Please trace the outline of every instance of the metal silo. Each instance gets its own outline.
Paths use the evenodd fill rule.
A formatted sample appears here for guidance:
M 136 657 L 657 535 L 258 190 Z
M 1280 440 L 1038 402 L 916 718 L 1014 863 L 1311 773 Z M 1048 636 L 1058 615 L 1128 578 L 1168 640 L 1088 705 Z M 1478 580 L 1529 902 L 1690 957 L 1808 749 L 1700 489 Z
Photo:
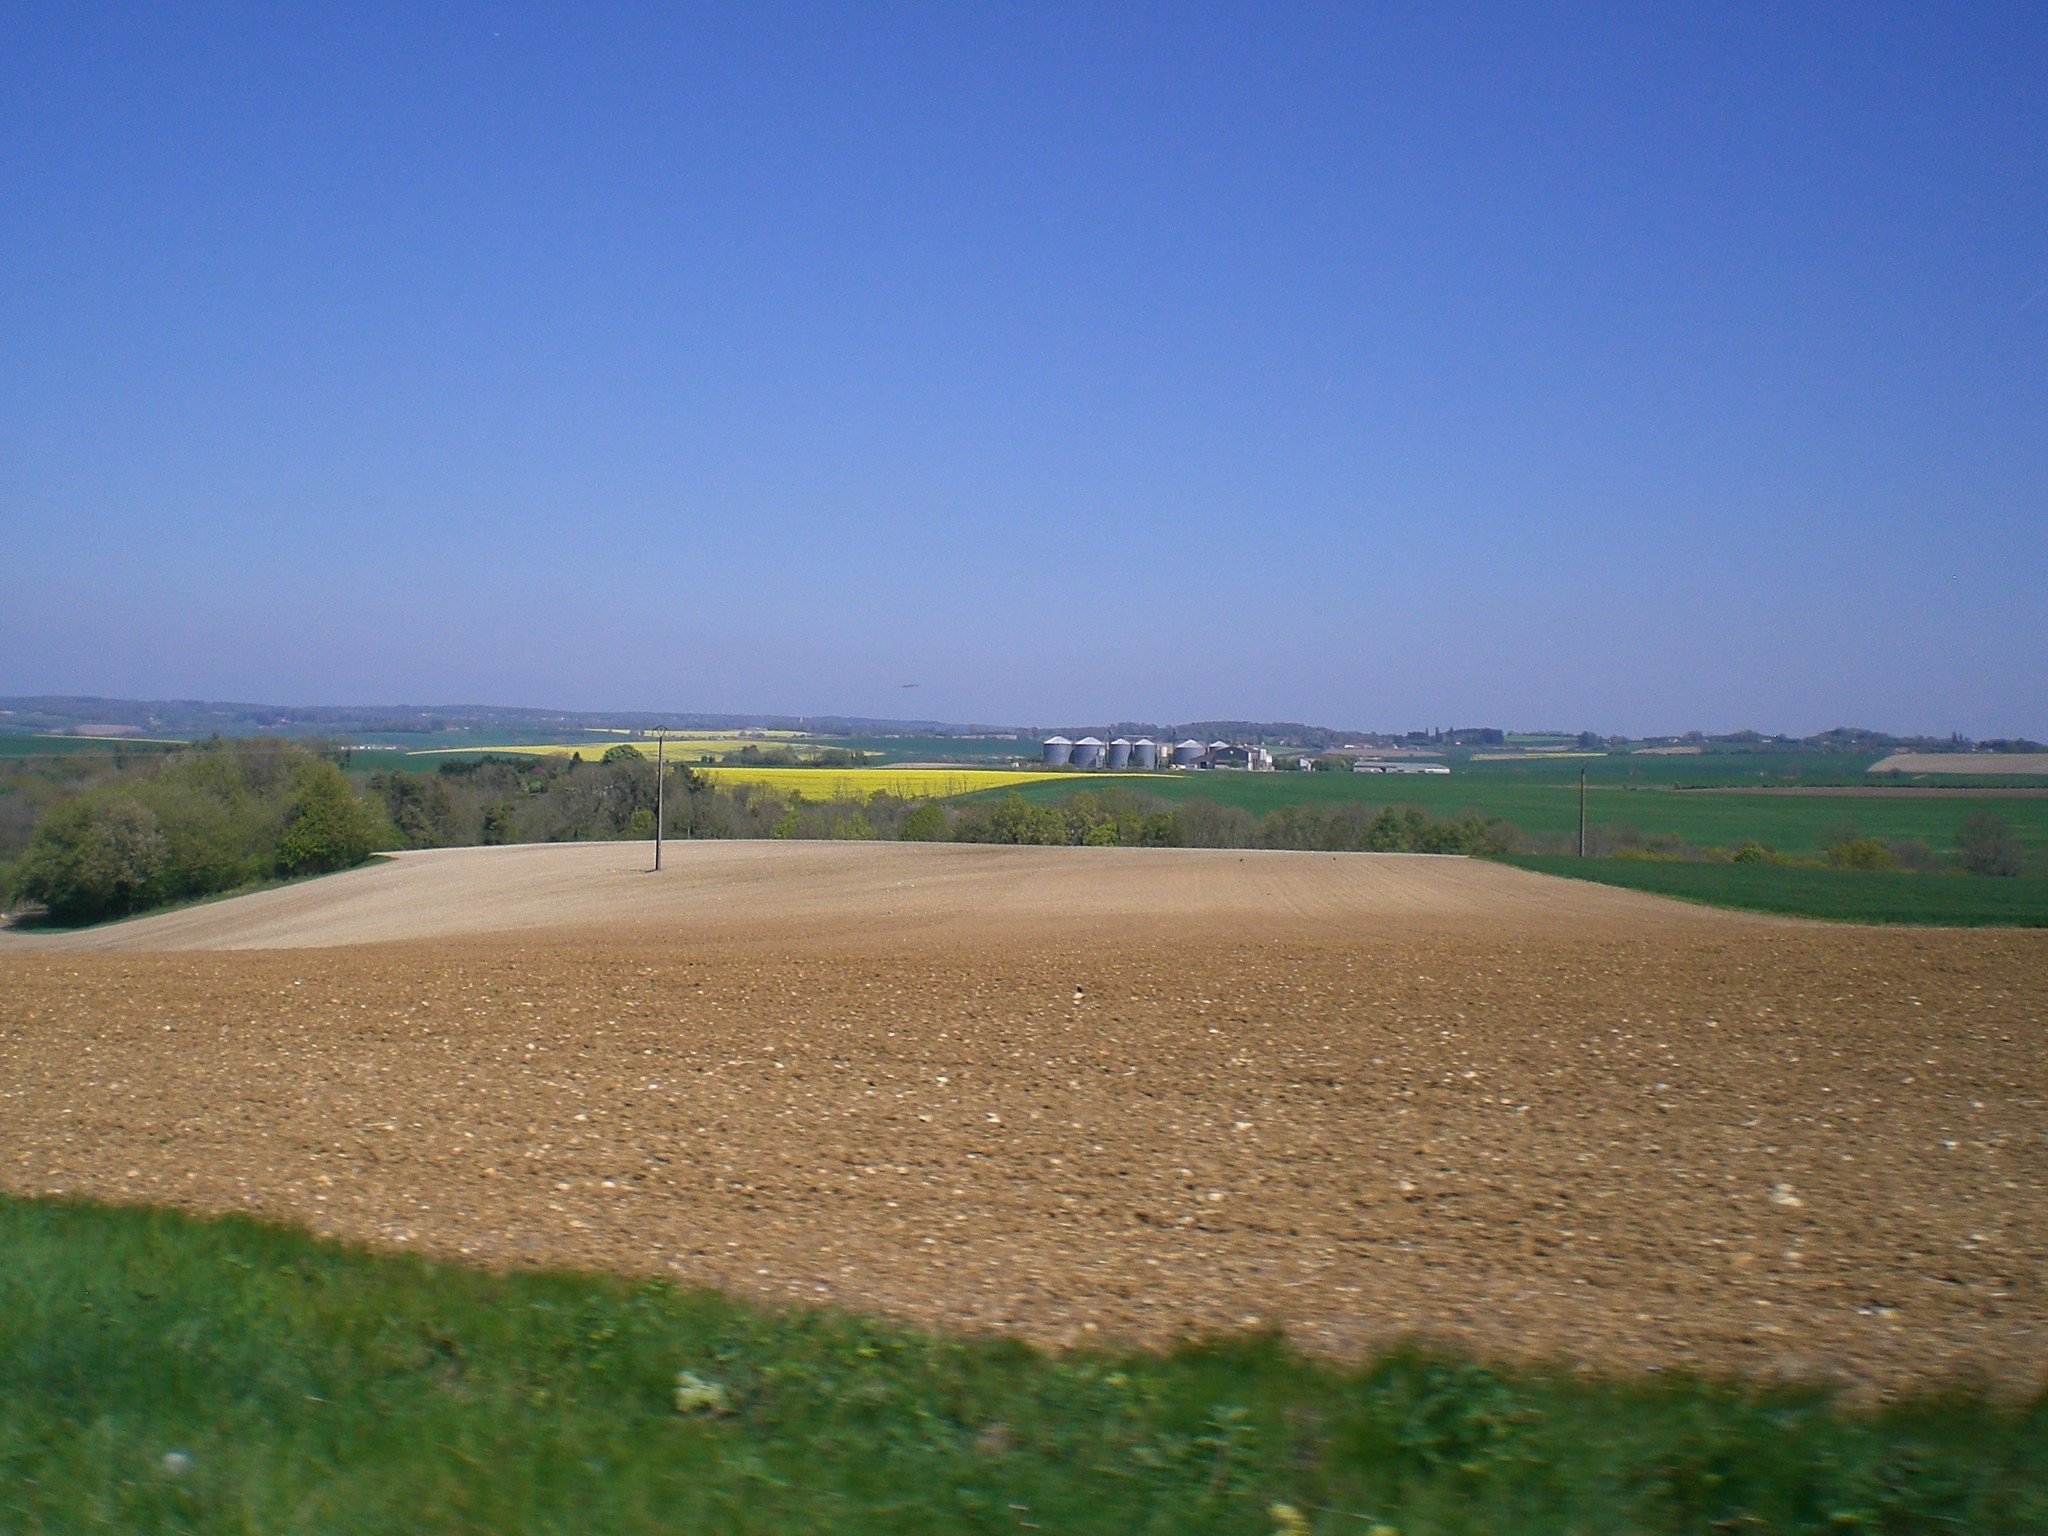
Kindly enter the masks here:
M 1109 770 L 1121 770 L 1128 767 L 1133 744 L 1124 738 L 1118 737 L 1109 742 L 1106 765 Z
M 1195 767 L 1202 759 L 1204 748 L 1200 742 L 1191 738 L 1176 743 L 1171 750 L 1171 766 L 1179 768 Z
M 1056 735 L 1045 740 L 1043 744 L 1043 767 L 1056 767 L 1068 765 L 1072 761 L 1073 743 L 1062 736 Z
M 1158 755 L 1158 747 L 1150 738 L 1141 738 L 1131 744 L 1130 760 L 1133 767 L 1143 770 L 1152 770 L 1157 767 Z
M 1098 738 L 1088 736 L 1072 743 L 1070 763 L 1076 768 L 1093 769 L 1101 766 L 1104 745 Z

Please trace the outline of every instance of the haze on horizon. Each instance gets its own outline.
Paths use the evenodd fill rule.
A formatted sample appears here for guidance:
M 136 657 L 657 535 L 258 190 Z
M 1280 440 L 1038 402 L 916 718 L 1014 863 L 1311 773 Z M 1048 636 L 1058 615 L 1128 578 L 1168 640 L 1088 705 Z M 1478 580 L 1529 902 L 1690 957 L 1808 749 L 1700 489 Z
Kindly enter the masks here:
M 1394 730 L 1453 723 L 1631 732 L 1827 729 L 2048 736 L 2048 12 L 2034 4 L 1964 7 L 1354 8 L 372 6 L 330 12 L 13 7 L 0 35 L 0 691 L 339 704 L 381 700 L 989 721 L 1291 719 Z

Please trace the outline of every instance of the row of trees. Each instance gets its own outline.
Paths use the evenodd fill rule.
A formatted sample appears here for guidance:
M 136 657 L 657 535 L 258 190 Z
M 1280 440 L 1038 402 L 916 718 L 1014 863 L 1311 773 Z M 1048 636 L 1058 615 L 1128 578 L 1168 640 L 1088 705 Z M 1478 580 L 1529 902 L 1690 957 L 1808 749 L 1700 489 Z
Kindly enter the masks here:
M 1918 838 L 1885 838 L 1861 832 L 1851 820 L 1841 819 L 1819 830 L 1820 857 L 1791 855 L 1756 839 L 1746 840 L 1729 849 L 1692 847 L 1674 833 L 1646 835 L 1631 827 L 1595 827 L 1589 840 L 1591 853 L 1602 856 L 1748 864 L 1818 865 L 1856 871 L 1896 871 L 1923 874 L 1951 872 L 1994 877 L 2021 877 L 2027 873 L 2029 851 L 2007 821 L 1985 810 L 1969 814 L 1957 829 L 1954 852 L 1946 857 Z
M 806 800 L 760 785 L 721 785 L 686 767 L 672 767 L 667 791 L 665 836 L 681 838 L 867 838 L 1053 845 L 1188 846 L 1494 854 L 1518 849 L 1524 840 L 1512 825 L 1473 814 L 1438 820 L 1413 807 L 1284 806 L 1262 817 L 1196 797 L 1173 805 L 1156 796 L 1121 789 L 1073 794 L 1051 804 L 1013 793 L 997 801 L 931 802 L 880 794 L 858 800 Z M 654 764 L 616 748 L 597 764 L 560 759 L 450 763 L 431 775 L 399 772 L 374 776 L 370 783 L 405 847 L 652 836 L 655 801 Z
M 1033 802 L 1014 792 L 994 803 L 972 802 L 950 810 L 933 804 L 915 810 L 903 835 L 979 842 L 1113 846 L 1162 846 L 1478 854 L 1508 853 L 1524 845 L 1522 835 L 1512 824 L 1470 812 L 1456 819 L 1433 818 L 1417 807 L 1283 805 L 1261 817 L 1199 797 L 1172 804 L 1142 793 L 1114 790 L 1105 793 L 1081 792 L 1054 803 Z
M 261 879 L 320 873 L 360 864 L 388 834 L 382 818 L 359 797 L 333 762 L 290 742 L 266 738 L 216 741 L 174 756 L 140 762 L 133 770 L 89 787 L 45 811 L 11 877 L 9 897 L 40 903 L 59 923 L 91 922 L 243 886 Z

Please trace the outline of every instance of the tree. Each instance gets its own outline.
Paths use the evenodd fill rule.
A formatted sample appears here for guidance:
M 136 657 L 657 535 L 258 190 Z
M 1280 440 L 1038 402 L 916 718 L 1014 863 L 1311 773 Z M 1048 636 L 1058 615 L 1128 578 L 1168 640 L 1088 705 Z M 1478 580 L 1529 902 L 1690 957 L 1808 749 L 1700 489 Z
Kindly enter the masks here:
M 1881 870 L 1893 868 L 1897 862 L 1890 848 L 1879 837 L 1864 835 L 1837 842 L 1827 847 L 1824 855 L 1828 864 L 1838 868 L 1858 870 Z
M 365 861 L 375 844 L 378 830 L 375 819 L 358 798 L 338 768 L 326 761 L 305 761 L 292 770 L 290 801 L 276 856 L 277 869 L 290 876 L 341 870 Z
M 1987 811 L 1977 811 L 1968 816 L 1958 829 L 1957 842 L 1962 867 L 1971 873 L 1990 876 L 2017 877 L 2024 873 L 2024 849 L 2007 822 Z
M 607 765 L 623 762 L 635 762 L 644 760 L 644 754 L 635 746 L 625 743 L 621 743 L 608 748 L 601 757 L 601 763 Z
M 494 802 L 484 808 L 481 825 L 482 843 L 487 846 L 507 844 L 513 841 L 513 806 L 504 802 Z
M 946 839 L 948 828 L 945 812 L 935 803 L 927 802 L 913 808 L 905 818 L 900 831 L 900 839 L 910 841 L 937 841 Z
M 167 863 L 167 845 L 157 818 L 147 807 L 125 794 L 81 796 L 47 814 L 26 856 L 22 894 L 45 905 L 57 922 L 85 923 L 140 910 L 161 900 Z

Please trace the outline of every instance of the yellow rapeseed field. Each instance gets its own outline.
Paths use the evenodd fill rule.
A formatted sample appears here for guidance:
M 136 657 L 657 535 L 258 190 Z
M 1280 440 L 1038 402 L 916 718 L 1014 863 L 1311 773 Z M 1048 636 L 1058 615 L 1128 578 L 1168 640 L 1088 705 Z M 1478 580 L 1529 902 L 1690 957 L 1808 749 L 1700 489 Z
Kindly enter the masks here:
M 762 784 L 796 798 L 813 799 L 865 798 L 880 792 L 911 798 L 941 798 L 1044 780 L 1044 775 L 1035 771 L 944 767 L 802 768 L 720 766 L 695 769 L 722 784 Z

